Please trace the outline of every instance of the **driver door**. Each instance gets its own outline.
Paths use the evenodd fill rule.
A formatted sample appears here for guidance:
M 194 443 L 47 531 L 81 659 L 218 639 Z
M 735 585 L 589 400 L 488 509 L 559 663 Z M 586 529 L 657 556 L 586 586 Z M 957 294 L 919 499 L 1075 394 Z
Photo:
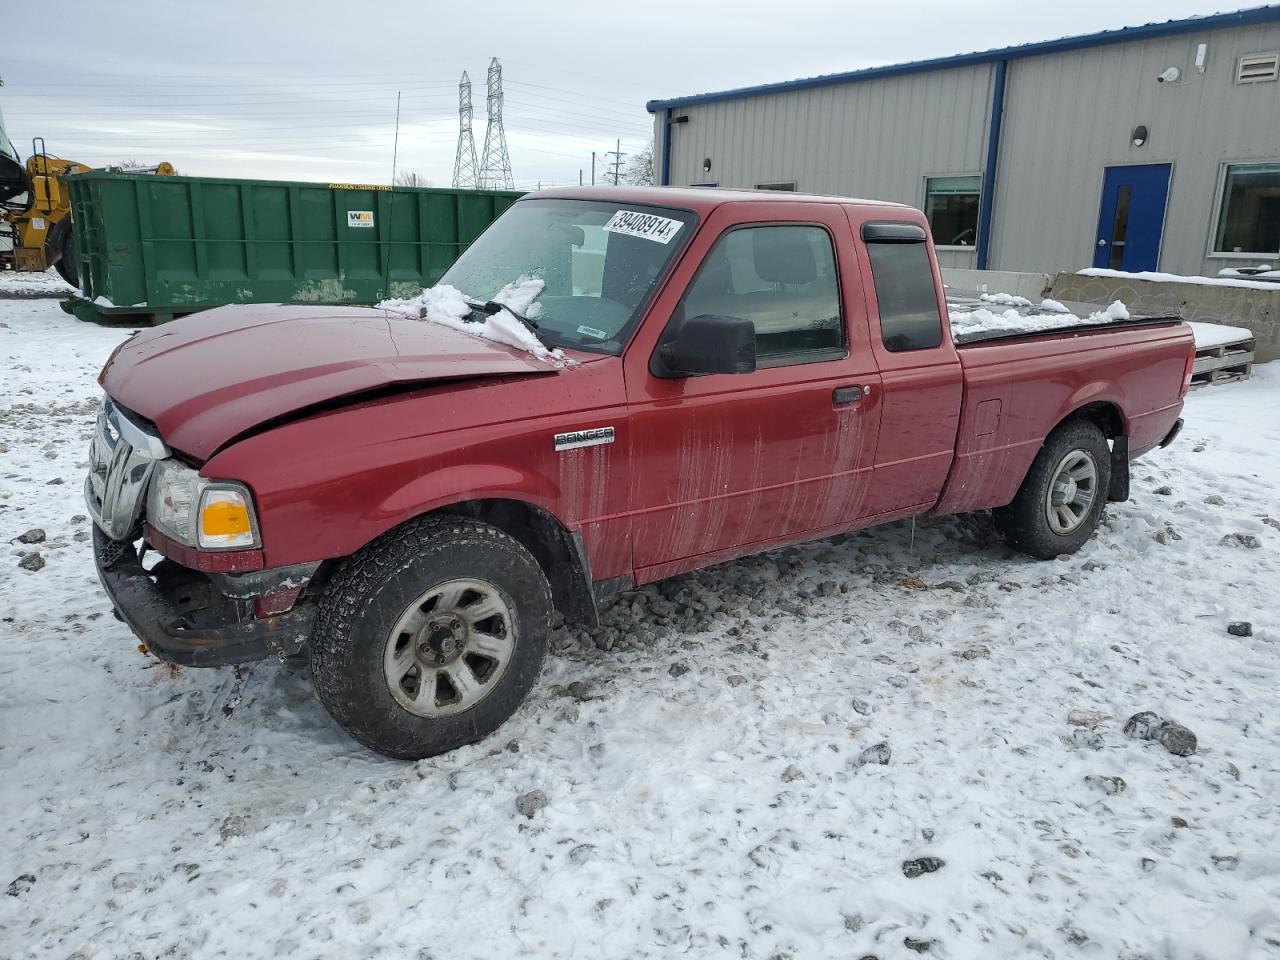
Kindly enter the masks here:
M 625 356 L 632 455 L 633 550 L 638 583 L 779 543 L 856 526 L 871 477 L 879 417 L 879 375 L 866 339 L 867 322 L 856 257 L 842 209 L 834 204 L 780 203 L 720 206 L 710 217 Z M 675 378 L 659 376 L 650 361 L 656 346 L 686 318 L 702 314 L 743 317 L 756 324 L 757 369 L 753 372 Z

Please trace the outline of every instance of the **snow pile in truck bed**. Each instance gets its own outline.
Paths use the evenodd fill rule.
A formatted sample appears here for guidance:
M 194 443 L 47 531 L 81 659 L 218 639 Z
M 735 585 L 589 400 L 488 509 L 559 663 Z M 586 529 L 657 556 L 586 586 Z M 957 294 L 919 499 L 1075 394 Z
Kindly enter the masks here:
M 130 330 L 79 323 L 49 301 L 0 301 L 0 892 L 0 954 L 11 960 L 149 958 L 578 958 L 823 958 L 1237 960 L 1274 957 L 1280 934 L 1280 710 L 1280 493 L 1280 364 L 1259 364 L 1252 380 L 1193 393 L 1179 441 L 1136 462 L 1131 501 L 1109 505 L 1099 535 L 1072 558 L 1037 563 L 1007 551 L 985 518 L 926 517 L 737 561 L 623 594 L 598 631 L 558 630 L 530 700 L 493 737 L 445 756 L 409 765 L 377 758 L 346 738 L 314 700 L 307 672 L 268 661 L 236 670 L 173 669 L 140 654 L 96 582 L 81 490 L 102 362 Z M 1125 719 L 1146 709 L 1188 724 L 1200 741 L 1188 758 L 1122 735 Z M 937 872 L 908 879 L 902 863 L 929 855 L 946 861 Z M 516 798 L 539 789 L 548 803 L 529 818 L 517 813 Z M 33 526 L 48 534 L 38 546 L 10 541 Z M 1228 635 L 1228 621 L 1252 621 L 1251 637 Z M 39 553 L 43 569 L 20 569 L 21 554 Z M 570 451 L 574 471 L 598 453 Z
M 1117 299 L 1105 309 L 1082 316 L 1064 311 L 1063 305 L 1054 301 L 1044 301 L 1041 306 L 1044 313 L 1023 313 L 1015 306 L 997 314 L 983 306 L 973 309 L 963 304 L 949 303 L 949 317 L 953 334 L 962 341 L 965 336 L 989 331 L 1028 332 L 1101 324 L 1128 319 L 1129 313 L 1125 305 Z M 1025 309 L 1031 302 L 1019 297 L 1008 300 L 994 300 L 996 296 L 1008 295 L 982 295 L 983 300 L 1001 303 L 1020 301 Z
M 562 364 L 568 360 L 561 351 L 548 349 L 521 321 L 505 310 L 486 317 L 481 321 L 467 321 L 475 309 L 467 296 L 448 284 L 438 284 L 413 298 L 384 300 L 377 307 L 418 319 L 439 323 L 468 334 L 517 348 L 541 359 Z M 541 309 L 535 301 L 544 288 L 544 281 L 538 278 L 523 276 L 504 287 L 491 299 L 535 321 Z

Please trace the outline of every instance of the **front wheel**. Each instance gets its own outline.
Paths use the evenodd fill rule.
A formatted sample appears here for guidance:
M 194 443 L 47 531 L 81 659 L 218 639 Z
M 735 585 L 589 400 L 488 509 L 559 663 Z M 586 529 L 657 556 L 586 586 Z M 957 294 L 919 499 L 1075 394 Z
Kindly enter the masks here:
M 1047 559 L 1076 552 L 1094 533 L 1100 521 L 1110 484 L 1111 451 L 1101 429 L 1086 421 L 1077 421 L 1064 425 L 1053 432 L 1042 447 L 1013 502 L 994 512 L 996 523 L 1010 546 L 1033 557 Z
M 475 520 L 444 516 L 420 519 L 391 532 L 359 551 L 331 581 L 321 601 L 311 643 L 312 676 L 317 695 L 334 719 L 360 743 L 396 759 L 421 759 L 471 743 L 495 731 L 518 707 L 535 683 L 544 658 L 552 606 L 549 585 L 539 565 L 526 548 L 504 532 Z

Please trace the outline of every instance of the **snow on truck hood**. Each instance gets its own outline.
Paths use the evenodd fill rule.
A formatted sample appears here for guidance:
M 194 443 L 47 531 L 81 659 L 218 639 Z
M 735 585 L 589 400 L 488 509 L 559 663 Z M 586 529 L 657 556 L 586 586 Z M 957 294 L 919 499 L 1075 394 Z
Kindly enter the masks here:
M 558 367 L 521 350 L 436 323 L 425 323 L 398 313 L 367 307 L 312 307 L 258 304 L 217 308 L 142 331 L 122 344 L 107 362 L 99 381 L 116 402 L 155 423 L 163 439 L 176 449 L 203 461 L 233 438 L 264 423 L 314 405 L 384 387 L 502 376 L 555 374 Z
M 416 298 L 384 300 L 377 306 L 411 317 L 457 329 L 494 342 L 503 343 L 552 363 L 566 365 L 572 362 L 560 350 L 547 348 L 516 316 L 520 313 L 534 322 L 541 314 L 541 305 L 534 302 L 544 289 L 544 280 L 526 275 L 506 285 L 492 298 L 492 302 L 509 308 L 489 316 L 481 323 L 464 319 L 473 314 L 475 304 L 462 292 L 447 284 L 439 284 L 424 290 Z

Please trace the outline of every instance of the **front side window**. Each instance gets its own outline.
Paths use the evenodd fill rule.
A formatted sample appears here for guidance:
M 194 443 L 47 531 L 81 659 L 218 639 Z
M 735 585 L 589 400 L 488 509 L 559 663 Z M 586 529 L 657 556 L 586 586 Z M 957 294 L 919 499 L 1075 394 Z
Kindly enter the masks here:
M 694 230 L 695 214 L 679 209 L 568 199 L 543 199 L 518 201 L 471 244 L 440 279 L 479 303 L 490 299 L 506 285 L 524 277 L 538 277 L 545 285 L 535 304 L 539 335 L 550 347 L 562 346 L 619 355 L 649 298 Z
M 972 246 L 976 243 L 979 215 L 981 178 L 976 176 L 926 177 L 925 212 L 936 244 L 942 246 Z
M 845 354 L 844 332 L 839 303 L 839 285 L 831 236 L 818 226 L 769 226 L 733 229 L 721 237 L 707 255 L 684 298 L 677 316 L 717 315 L 751 320 L 755 326 L 757 362 L 760 367 L 775 366 L 837 358 Z
M 1214 243 L 1214 252 L 1273 256 L 1280 252 L 1280 163 L 1227 165 Z
M 932 268 L 922 230 L 917 229 L 920 239 L 916 241 L 867 242 L 882 332 L 882 343 L 891 353 L 936 348 L 942 343 L 941 321 Z

